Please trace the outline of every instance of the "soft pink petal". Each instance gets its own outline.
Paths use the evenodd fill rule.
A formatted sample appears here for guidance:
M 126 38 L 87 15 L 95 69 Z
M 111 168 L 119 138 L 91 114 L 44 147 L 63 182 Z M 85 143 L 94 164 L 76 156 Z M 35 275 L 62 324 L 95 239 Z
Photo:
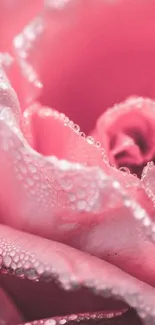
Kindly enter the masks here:
M 73 162 L 78 162 L 88 166 L 101 166 L 105 171 L 110 169 L 109 168 L 106 162 L 107 158 L 104 151 L 101 147 L 99 143 L 95 142 L 92 137 L 87 137 L 84 133 L 80 132 L 80 127 L 70 120 L 63 114 L 58 113 L 58 112 L 47 107 L 43 107 L 37 103 L 32 105 L 29 109 L 25 110 L 24 115 L 23 124 L 24 122 L 24 131 L 26 138 L 28 133 L 28 140 L 35 150 L 42 154 L 46 156 L 54 155 L 61 159 L 66 159 Z M 33 138 L 29 139 L 30 133 Z
M 27 141 L 35 150 L 42 154 L 47 156 L 52 155 L 56 155 L 60 159 L 68 159 L 69 161 L 82 163 L 87 166 L 100 166 L 108 176 L 112 176 L 122 183 L 121 184 L 128 188 L 131 188 L 131 191 L 137 191 L 140 185 L 140 181 L 134 175 L 121 172 L 116 169 L 109 166 L 107 157 L 104 149 L 98 141 L 95 141 L 93 137 L 87 136 L 82 132 L 80 131 L 80 127 L 63 114 L 47 107 L 43 107 L 40 103 L 35 103 L 24 111 L 22 122 L 22 130 Z
M 154 288 L 138 280 L 123 272 L 118 268 L 106 262 L 59 243 L 46 240 L 11 229 L 5 226 L 0 226 L 1 235 L 0 246 L 2 253 L 2 264 L 6 271 L 12 269 L 17 276 L 28 278 L 30 280 L 43 279 L 48 275 L 51 280 L 55 276 L 63 289 L 68 290 L 74 289 L 77 285 L 80 287 L 85 287 L 96 292 L 98 296 L 103 296 L 116 297 L 124 301 L 135 308 L 144 321 L 153 322 L 154 316 L 155 295 Z M 17 257 L 18 255 L 21 261 L 17 262 Z M 4 282 L 4 287 L 7 286 L 7 282 Z
M 26 62 L 30 63 L 39 76 L 44 88 L 42 95 L 42 99 L 43 103 L 56 109 L 64 113 L 79 124 L 85 132 L 90 132 L 94 127 L 95 122 L 98 116 L 102 114 L 105 109 L 115 103 L 123 100 L 127 97 L 133 95 L 140 95 L 154 97 L 155 93 L 155 86 L 154 82 L 155 78 L 154 60 L 155 52 L 155 22 L 154 18 L 155 6 L 154 2 L 150 0 L 126 0 L 108 1 L 94 0 L 76 1 L 67 1 L 65 6 L 56 10 L 52 5 L 53 1 L 49 1 L 41 15 L 36 18 L 39 23 L 40 28 L 34 28 L 33 21 L 29 27 L 35 36 L 31 38 L 26 34 L 25 28 L 15 40 L 15 47 L 17 55 L 20 59 L 23 55 Z
M 0 64 L 5 65 L 7 62 L 7 73 L 12 85 L 18 93 L 18 96 L 23 109 L 27 103 L 27 102 L 31 101 L 34 96 L 38 95 L 40 90 L 41 86 L 37 79 L 37 75 L 34 71 L 32 67 L 27 64 L 25 60 L 19 59 L 18 64 L 14 55 L 14 39 L 17 34 L 28 24 L 30 20 L 35 18 L 43 7 L 44 0 L 32 0 L 34 1 L 25 0 L 19 1 L 21 0 L 1 0 L 0 3 L 0 53 Z M 30 32 L 32 31 L 28 29 L 25 31 L 28 38 L 33 39 L 33 33 Z M 13 56 L 11 59 L 12 60 L 9 64 L 8 56 L 8 52 Z M 8 22 L 11 27 L 8 28 Z
M 84 322 L 85 325 L 88 325 L 90 321 L 94 324 L 101 321 L 103 325 L 117 325 L 115 324 L 124 325 L 131 325 L 129 324 L 136 325 L 141 325 L 143 324 L 133 308 L 128 310 L 111 311 L 109 312 L 106 311 L 102 313 L 95 313 L 90 315 L 89 313 L 79 314 L 77 315 L 75 314 L 67 316 L 54 317 L 47 319 L 41 320 L 47 324 L 53 322 L 67 323 L 72 321 L 76 324 L 80 322 Z M 35 321 L 35 325 L 39 325 L 41 321 Z M 30 324 L 34 325 L 34 322 L 30 322 Z
M 34 1 L 26 0 L 21 0 L 23 1 L 17 0 L 1 0 L 0 3 L 0 51 L 6 51 L 11 50 L 12 44 L 13 39 L 16 34 L 20 32 L 20 31 L 29 21 L 31 19 L 38 13 L 41 8 L 43 4 L 43 0 L 32 0 Z
M 40 93 L 40 90 L 42 86 L 38 80 L 37 82 L 37 76 L 31 67 L 26 64 L 23 60 L 20 65 L 15 58 L 13 56 L 6 52 L 2 52 L 1 54 L 0 52 L 0 67 L 2 67 L 11 85 L 18 95 L 18 99 L 19 99 L 22 111 L 23 111 L 29 102 L 32 102 L 33 98 L 35 98 L 38 93 Z

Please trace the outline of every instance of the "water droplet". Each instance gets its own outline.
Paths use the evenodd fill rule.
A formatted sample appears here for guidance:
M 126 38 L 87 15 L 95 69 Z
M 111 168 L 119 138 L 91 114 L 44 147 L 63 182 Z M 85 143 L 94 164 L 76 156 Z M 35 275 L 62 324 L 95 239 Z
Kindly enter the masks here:
M 95 142 L 95 144 L 99 149 L 101 146 L 100 142 Z
M 45 321 L 44 325 L 56 325 L 56 320 L 52 319 Z
M 67 178 L 69 177 L 65 177 L 61 179 L 61 188 L 64 190 L 70 190 L 71 189 L 73 184 L 72 185 L 72 181 Z
M 64 171 L 68 170 L 69 166 L 69 165 L 68 161 L 64 160 L 61 160 L 61 169 Z
M 12 262 L 11 264 L 11 268 L 14 270 L 16 270 L 17 266 L 16 263 Z
M 119 170 L 124 173 L 130 174 L 130 170 L 126 167 L 120 167 Z
M 62 325 L 66 324 L 67 320 L 66 319 L 62 319 L 58 322 Z
M 24 174 L 28 173 L 27 172 L 27 171 L 26 167 L 22 164 L 20 164 L 19 167 L 20 167 L 20 171 Z
M 81 200 L 77 202 L 77 208 L 80 210 L 85 210 L 85 209 L 87 205 L 86 201 L 82 200 Z
M 20 255 L 20 259 L 23 260 L 24 256 L 24 253 L 21 253 Z
M 15 255 L 15 251 L 11 251 L 10 254 L 10 256 L 14 257 Z
M 25 270 L 26 269 L 30 269 L 30 265 L 31 267 L 29 260 L 25 262 L 24 265 Z
M 71 320 L 75 320 L 79 317 L 75 314 L 73 314 L 69 316 L 68 319 Z
M 14 256 L 14 257 L 13 261 L 17 263 L 19 260 L 19 256 L 18 255 Z M 10 253 L 10 255 L 11 255 L 11 254 Z
M 82 189 L 78 191 L 78 198 L 81 199 L 85 198 L 85 191 Z
M 60 119 L 64 120 L 66 118 L 65 114 L 61 113 L 60 112 L 59 117 Z
M 69 122 L 69 118 L 65 117 L 64 120 L 64 126 L 68 126 Z
M 119 182 L 115 181 L 114 181 L 112 185 L 113 185 L 114 188 L 119 189 L 120 187 L 120 186 Z
M 40 276 L 41 274 L 42 276 L 44 269 L 42 265 L 38 265 L 40 266 L 36 266 L 37 272 Z
M 26 181 L 29 186 L 33 186 L 34 184 L 34 183 L 33 179 L 29 178 L 26 178 Z
M 80 129 L 79 125 L 75 124 L 74 123 L 73 129 L 77 132 L 81 131 L 80 130 Z
M 19 277 L 24 277 L 24 269 L 22 268 L 18 268 L 15 270 L 15 274 Z
M 76 201 L 76 197 L 74 193 L 69 193 L 69 198 L 71 202 L 75 202 Z
M 84 132 L 81 132 L 79 133 L 82 138 L 86 138 L 86 136 Z
M 129 199 L 125 199 L 124 202 L 124 204 L 125 206 L 130 208 L 131 206 L 131 201 Z
M 144 226 L 148 227 L 151 226 L 151 220 L 148 218 L 144 218 L 143 222 Z
M 37 168 L 33 165 L 29 165 L 28 167 L 29 169 L 32 173 L 36 173 L 37 172 Z
M 95 142 L 94 138 L 90 136 L 89 135 L 86 139 L 89 144 L 94 144 Z
M 41 280 L 46 282 L 50 282 L 52 279 L 52 275 L 50 271 L 45 271 L 45 272 L 41 274 L 40 279 Z
M 12 260 L 10 256 L 6 256 L 7 257 L 4 257 L 3 262 L 7 268 L 8 267 L 11 265 Z
M 31 268 L 27 270 L 25 270 L 25 274 L 28 279 L 34 280 L 38 278 L 37 272 L 32 268 Z
M 53 113 L 53 116 L 56 120 L 59 116 L 59 115 L 58 111 L 55 110 Z

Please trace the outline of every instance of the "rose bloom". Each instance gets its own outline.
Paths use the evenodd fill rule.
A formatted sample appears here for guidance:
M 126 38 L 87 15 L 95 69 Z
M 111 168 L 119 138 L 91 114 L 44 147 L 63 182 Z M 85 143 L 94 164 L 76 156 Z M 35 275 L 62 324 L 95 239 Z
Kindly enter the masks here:
M 65 325 L 155 325 L 155 165 L 155 12 L 155 0 L 149 0 L 25 0 L 0 0 L 0 189 L 0 324 Z

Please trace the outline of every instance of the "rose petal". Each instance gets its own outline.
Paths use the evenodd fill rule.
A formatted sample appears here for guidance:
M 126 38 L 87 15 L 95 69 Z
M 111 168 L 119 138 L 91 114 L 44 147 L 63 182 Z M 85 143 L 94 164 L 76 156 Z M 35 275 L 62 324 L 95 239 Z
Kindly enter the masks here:
M 25 61 L 21 62 L 20 66 L 19 63 L 13 56 L 8 53 L 0 53 L 0 67 L 2 67 L 10 83 L 13 88 L 18 94 L 18 96 L 22 110 L 24 110 L 25 107 L 29 101 L 32 101 L 33 97 L 34 97 L 39 93 L 42 86 L 37 80 L 37 76 L 33 71 L 33 69 L 26 65 Z
M 155 23 L 154 16 L 155 6 L 153 2 L 149 0 L 140 1 L 136 0 L 125 1 L 121 0 L 117 1 L 106 1 L 94 0 L 78 1 L 66 1 L 66 6 L 59 7 L 59 10 L 54 7 L 52 2 L 46 2 L 46 6 L 41 16 L 46 26 L 39 34 L 33 30 L 35 37 L 31 39 L 25 36 L 24 31 L 20 35 L 18 39 L 22 40 L 20 48 L 16 38 L 15 47 L 20 59 L 22 50 L 27 62 L 31 63 L 39 76 L 44 86 L 42 97 L 43 104 L 54 107 L 64 113 L 79 124 L 85 132 L 89 132 L 94 128 L 94 124 L 98 116 L 108 107 L 120 101 L 133 94 L 154 97 L 154 89 L 155 71 L 154 67 L 155 41 L 155 36 L 154 29 Z M 25 44 L 29 46 L 25 48 Z
M 37 0 L 32 2 L 29 0 L 23 0 L 22 2 L 19 0 L 1 0 L 0 3 L 0 50 L 2 51 L 6 51 L 11 50 L 13 37 L 23 28 L 25 24 L 27 24 L 30 19 L 39 12 L 43 4 L 43 0 Z M 11 27 L 12 28 L 8 28 L 8 22 Z
M 84 133 L 80 132 L 80 127 L 71 121 L 63 114 L 61 114 L 56 111 L 38 104 L 34 104 L 33 106 L 28 109 L 24 112 L 24 124 L 28 127 L 28 140 L 31 133 L 31 139 L 30 143 L 33 148 L 40 153 L 47 156 L 51 155 L 55 155 L 60 159 L 66 159 L 70 161 L 77 162 L 90 166 L 101 166 L 105 170 L 110 170 L 106 162 L 107 158 L 105 155 L 104 150 L 100 147 L 98 143 L 95 143 L 94 139 L 90 137 L 86 137 Z M 27 131 L 24 129 L 26 137 L 27 135 Z
M 23 320 L 19 312 L 11 300 L 5 292 L 0 287 L 0 324 L 17 324 L 22 322 Z
M 14 55 L 13 42 L 15 35 L 19 33 L 24 27 L 43 7 L 43 0 L 31 1 L 25 1 L 14 0 L 16 1 L 8 0 L 2 0 L 0 3 L 0 51 L 4 51 L 0 58 L 0 63 L 5 64 L 6 60 L 8 65 L 8 60 L 4 59 L 8 57 L 5 52 L 9 52 L 12 56 Z M 18 96 L 23 109 L 28 102 L 35 96 L 40 92 L 41 85 L 37 79 L 37 75 L 34 71 L 33 68 L 28 65 L 24 59 L 23 61 L 21 57 L 17 64 L 17 62 L 14 57 L 7 68 L 7 73 L 14 89 L 18 92 Z M 33 39 L 33 35 L 29 28 L 25 31 L 28 38 Z M 8 20 L 11 28 L 7 28 Z M 18 11 L 20 13 L 18 16 Z
M 121 172 L 116 169 L 108 165 L 108 159 L 105 153 L 105 151 L 101 146 L 99 142 L 95 142 L 93 138 L 88 136 L 88 137 L 82 132 L 80 132 L 80 127 L 76 124 L 63 114 L 49 108 L 45 107 L 38 103 L 36 103 L 26 109 L 23 115 L 22 124 L 22 130 L 26 139 L 33 148 L 44 155 L 55 155 L 60 158 L 64 158 L 70 161 L 77 162 L 90 166 L 100 166 L 104 171 L 107 175 L 112 176 L 118 180 L 121 184 L 135 192 L 139 190 L 140 184 L 140 180 L 133 175 Z
M 104 325 L 118 325 L 116 324 L 123 325 L 131 325 L 129 324 L 136 325 L 142 325 L 142 323 L 138 316 L 134 310 L 125 311 L 123 310 L 124 311 L 105 312 L 102 314 L 95 313 L 90 316 L 88 315 L 90 314 L 83 314 L 77 315 L 75 314 L 67 316 L 55 317 L 43 320 L 42 321 L 43 324 L 55 323 L 65 323 L 66 325 L 74 320 L 74 324 L 81 324 L 84 322 L 85 325 L 89 325 L 91 321 L 91 325 L 94 325 L 99 322 L 100 322 Z M 38 325 L 40 324 L 40 321 L 35 321 L 35 324 Z M 29 324 L 34 324 L 34 321 Z
M 0 226 L 1 237 L 0 246 L 4 255 L 2 258 L 2 264 L 8 272 L 13 266 L 13 271 L 21 276 L 20 271 L 21 269 L 23 275 L 31 280 L 43 278 L 46 273 L 51 274 L 51 278 L 56 275 L 58 281 L 65 290 L 74 289 L 76 285 L 88 288 L 94 291 L 99 295 L 104 297 L 108 291 L 109 296 L 113 296 L 123 300 L 135 308 L 144 321 L 154 324 L 155 300 L 155 289 L 123 272 L 118 268 L 106 262 L 59 243 L 53 242 L 20 232 L 9 228 L 5 226 Z M 20 267 L 18 268 L 17 256 L 21 255 L 23 259 L 20 259 Z M 26 268 L 25 256 L 28 263 L 29 261 L 29 268 Z
M 26 26 L 24 28 L 21 34 L 17 35 L 14 39 L 13 43 L 14 47 L 14 54 L 16 61 L 18 69 L 21 73 L 22 87 L 18 88 L 18 84 L 16 90 L 19 94 L 22 99 L 23 107 L 24 109 L 28 105 L 32 103 L 34 99 L 40 95 L 41 87 L 42 89 L 42 84 L 39 77 L 40 71 L 40 67 L 37 63 L 40 55 L 37 55 L 38 59 L 33 61 L 33 59 L 29 60 L 29 51 L 33 56 L 33 52 L 37 46 L 38 48 L 40 37 L 42 41 L 42 35 L 46 29 L 46 24 L 41 14 L 35 18 Z

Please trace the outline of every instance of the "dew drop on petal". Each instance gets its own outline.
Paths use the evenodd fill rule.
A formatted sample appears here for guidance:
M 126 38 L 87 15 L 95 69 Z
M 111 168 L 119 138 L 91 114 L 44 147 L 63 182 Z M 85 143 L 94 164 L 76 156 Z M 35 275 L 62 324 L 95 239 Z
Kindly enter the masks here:
M 74 131 L 79 132 L 80 130 L 80 129 L 79 125 L 75 124 L 74 125 L 73 127 Z
M 82 138 L 86 138 L 86 136 L 84 132 L 81 132 L 79 133 Z
M 130 174 L 130 170 L 126 167 L 120 167 L 119 169 L 120 171 L 125 173 Z
M 85 209 L 87 205 L 86 201 L 82 200 L 81 200 L 77 202 L 77 206 L 78 210 L 85 210 Z
M 59 323 L 61 324 L 59 325 L 63 325 L 66 324 L 67 320 L 65 319 L 60 319 Z
M 52 319 L 45 321 L 44 325 L 56 325 L 56 320 Z
M 86 139 L 89 144 L 94 144 L 95 142 L 94 138 L 90 136 L 89 135 Z
M 7 257 L 4 257 L 3 262 L 7 268 L 8 267 L 11 265 L 12 260 L 10 256 L 6 256 Z

